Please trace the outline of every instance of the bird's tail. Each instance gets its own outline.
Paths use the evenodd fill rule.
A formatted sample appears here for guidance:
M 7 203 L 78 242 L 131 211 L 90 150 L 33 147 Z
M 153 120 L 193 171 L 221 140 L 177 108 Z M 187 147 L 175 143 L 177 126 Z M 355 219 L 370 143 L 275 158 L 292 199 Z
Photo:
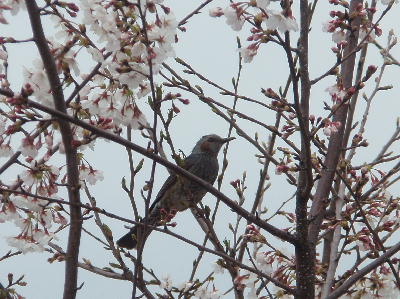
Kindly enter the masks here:
M 143 226 L 135 226 L 126 234 L 117 241 L 117 245 L 120 247 L 128 249 L 137 249 L 138 241 L 140 236 L 141 243 L 142 242 L 147 239 L 147 238 L 150 234 L 152 230 L 150 228 L 146 228 Z M 146 223 L 150 225 L 152 224 L 148 223 Z M 142 223 L 144 222 L 143 220 Z
M 142 242 L 147 239 L 150 234 L 152 230 L 151 228 L 140 225 L 136 225 L 126 234 L 117 241 L 117 246 L 128 249 L 136 249 L 139 237 Z M 159 225 L 160 217 L 160 211 L 156 207 L 150 214 L 150 215 L 141 220 L 141 223 L 153 226 Z
M 137 244 L 137 226 L 136 226 L 133 228 L 126 234 L 117 241 L 117 244 L 118 246 L 123 248 L 130 249 L 136 248 Z

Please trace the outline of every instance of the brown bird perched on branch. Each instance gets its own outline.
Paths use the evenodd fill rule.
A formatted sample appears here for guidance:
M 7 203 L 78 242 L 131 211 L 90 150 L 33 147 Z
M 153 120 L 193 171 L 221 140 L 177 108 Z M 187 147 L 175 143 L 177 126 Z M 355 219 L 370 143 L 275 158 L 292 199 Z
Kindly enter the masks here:
M 184 177 L 171 174 L 161 188 L 149 210 L 149 214 L 141 220 L 141 223 L 153 226 L 163 225 L 170 221 L 176 212 L 185 210 L 201 201 L 207 192 L 204 188 Z M 223 144 L 235 139 L 234 137 L 224 138 L 214 134 L 204 136 L 198 141 L 193 149 L 191 154 L 184 159 L 183 168 L 207 182 L 213 184 L 217 178 L 219 167 L 217 156 Z M 134 227 L 125 235 L 117 241 L 117 245 L 124 248 L 131 249 L 136 248 L 138 239 L 145 240 L 151 232 L 150 228 L 141 225 Z

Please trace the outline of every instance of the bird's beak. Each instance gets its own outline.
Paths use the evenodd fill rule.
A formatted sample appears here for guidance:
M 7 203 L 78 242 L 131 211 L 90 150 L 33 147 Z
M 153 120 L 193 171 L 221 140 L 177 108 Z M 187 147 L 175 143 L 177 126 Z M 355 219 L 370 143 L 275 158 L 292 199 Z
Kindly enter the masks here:
M 226 138 L 222 139 L 222 142 L 223 144 L 231 141 L 237 138 L 233 137 L 228 137 L 230 138 Z

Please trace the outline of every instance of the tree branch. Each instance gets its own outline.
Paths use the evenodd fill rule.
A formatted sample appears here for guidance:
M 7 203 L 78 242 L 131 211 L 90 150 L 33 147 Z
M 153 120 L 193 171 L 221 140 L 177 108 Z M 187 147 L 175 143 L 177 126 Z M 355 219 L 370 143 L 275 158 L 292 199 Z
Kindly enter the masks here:
M 293 244 L 296 243 L 296 238 L 290 233 L 277 228 L 276 227 L 265 222 L 258 217 L 251 214 L 225 195 L 219 191 L 210 184 L 204 181 L 198 177 L 178 166 L 161 157 L 150 152 L 146 149 L 126 140 L 126 139 L 98 128 L 80 120 L 63 113 L 30 100 L 26 100 L 26 105 L 36 108 L 52 115 L 63 119 L 86 129 L 96 135 L 115 142 L 116 143 L 129 148 L 153 160 L 171 170 L 199 184 L 203 188 L 222 201 L 235 212 L 251 222 L 259 226 L 271 234 L 283 240 Z
M 48 45 L 43 29 L 39 8 L 34 0 L 26 0 L 25 2 L 29 16 L 35 42 L 39 51 L 50 85 L 54 103 L 56 110 L 66 114 L 66 106 L 61 82 L 60 82 L 55 62 Z M 70 227 L 68 239 L 68 243 L 66 257 L 66 264 L 64 290 L 63 299 L 75 299 L 77 290 L 78 260 L 82 224 L 81 221 L 81 211 L 79 206 L 70 206 Z M 59 119 L 60 130 L 65 149 L 67 170 L 67 180 L 69 201 L 75 203 L 80 203 L 79 184 L 79 174 L 77 162 L 77 155 L 76 148 L 72 147 L 73 135 L 69 122 L 62 118 Z
M 384 263 L 390 257 L 400 251 L 400 242 L 393 246 L 385 253 L 378 258 L 376 259 L 368 265 L 361 269 L 351 276 L 339 287 L 329 295 L 326 299 L 333 299 L 338 298 L 342 295 L 346 293 L 351 287 L 353 285 L 360 279 L 370 272 L 371 271 L 375 269 L 380 265 Z

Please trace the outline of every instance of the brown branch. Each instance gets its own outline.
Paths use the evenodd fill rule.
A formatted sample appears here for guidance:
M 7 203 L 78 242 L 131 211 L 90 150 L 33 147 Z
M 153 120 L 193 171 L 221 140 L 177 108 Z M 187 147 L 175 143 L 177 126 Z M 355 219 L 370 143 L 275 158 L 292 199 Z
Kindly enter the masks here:
M 0 169 L 0 174 L 1 174 L 11 166 L 18 160 L 18 158 L 21 154 L 21 152 L 19 151 L 15 153 L 8 159 L 8 160 Z
M 66 106 L 61 82 L 60 82 L 55 62 L 48 45 L 43 29 L 39 8 L 34 0 L 26 0 L 25 2 L 29 16 L 34 39 L 40 54 L 48 78 L 55 107 L 57 111 L 66 114 Z M 70 206 L 70 226 L 66 258 L 65 281 L 63 299 L 75 299 L 77 291 L 78 259 L 82 224 L 80 207 L 75 206 Z M 77 162 L 77 155 L 76 148 L 72 147 L 73 135 L 69 122 L 62 118 L 59 119 L 60 130 L 65 149 L 66 156 L 68 192 L 69 200 L 74 203 L 80 203 L 79 184 L 79 174 Z
M 322 297 L 326 297 L 329 293 L 332 287 L 339 260 L 337 257 L 339 243 L 341 238 L 341 226 L 336 226 L 334 230 L 327 235 L 324 239 L 324 247 L 328 249 L 324 251 L 324 255 L 322 260 L 324 261 L 329 258 L 328 267 L 325 281 L 322 292 Z M 359 95 L 359 89 L 357 89 L 350 101 L 343 141 L 343 147 L 347 147 L 350 134 L 353 127 L 353 119 Z M 337 184 L 335 188 L 339 189 L 338 194 L 334 201 L 331 202 L 331 208 L 335 210 L 336 218 L 341 219 L 341 213 L 344 203 L 344 186 L 343 183 L 341 185 Z M 369 43 L 364 43 L 359 58 L 355 82 L 361 82 Z M 348 156 L 348 160 L 351 161 L 357 147 L 357 146 L 351 148 L 351 150 Z M 372 9 L 376 7 L 376 1 L 373 0 L 371 4 Z M 370 14 L 369 21 L 372 22 L 373 14 Z M 366 111 L 369 111 L 369 105 L 367 105 Z M 341 158 L 343 158 L 345 154 L 343 153 Z M 344 173 L 345 177 L 348 174 Z
M 79 267 L 93 273 L 109 278 L 119 280 L 130 280 L 122 274 L 117 273 L 108 271 L 94 266 L 88 263 L 84 263 L 78 262 L 78 267 Z M 63 251 L 61 247 L 51 242 L 49 242 L 49 246 L 57 251 L 57 252 L 65 257 L 66 255 L 67 254 Z
M 348 105 L 342 105 L 336 112 L 333 118 L 333 122 L 340 122 L 341 126 L 335 134 L 330 137 L 328 149 L 325 161 L 326 168 L 322 170 L 321 175 L 310 211 L 309 239 L 312 243 L 317 244 L 318 236 L 328 202 L 328 198 L 341 152 L 345 126 L 348 109 Z M 344 51 L 344 56 L 351 56 L 342 65 L 341 75 L 342 77 L 344 88 L 347 89 L 352 86 L 353 72 L 355 63 L 356 53 L 354 50 L 357 46 L 357 43 L 361 18 L 358 16 L 352 21 L 351 26 L 353 30 L 349 32 L 347 39 L 348 44 Z M 362 4 L 362 0 L 352 0 L 350 4 L 350 15 L 356 10 L 357 6 Z
M 116 143 L 129 148 L 153 160 L 178 174 L 195 182 L 223 202 L 235 212 L 251 222 L 259 226 L 273 235 L 283 240 L 293 244 L 296 243 L 296 238 L 290 233 L 277 228 L 271 224 L 267 223 L 256 216 L 252 215 L 247 211 L 241 207 L 235 202 L 220 192 L 210 184 L 204 181 L 198 177 L 178 166 L 161 157 L 150 152 L 146 149 L 126 140 L 126 139 L 98 128 L 80 120 L 63 113 L 30 100 L 27 100 L 27 104 L 52 115 L 63 119 L 75 124 L 99 136 L 115 142 Z
M 204 2 L 188 15 L 181 20 L 178 24 L 178 28 L 179 27 L 186 24 L 188 20 L 194 16 L 196 14 L 200 13 L 200 10 L 213 1 L 214 0 L 207 0 Z
M 387 261 L 390 257 L 400 251 L 400 242 L 392 246 L 388 251 L 378 258 L 376 259 L 368 265 L 363 268 L 358 270 L 356 273 L 351 276 L 339 287 L 330 294 L 326 299 L 333 299 L 338 298 L 342 295 L 346 293 L 355 283 L 371 271 L 375 269 L 380 265 Z
M 293 289 L 273 278 L 234 259 L 223 252 L 210 249 L 173 232 L 169 230 L 156 227 L 157 226 L 145 225 L 150 229 L 169 235 L 178 239 L 186 243 L 195 247 L 201 251 L 207 252 L 213 254 L 222 258 L 243 269 L 247 270 L 260 276 L 272 282 L 281 288 L 287 291 L 292 294 L 296 291 Z M 128 219 L 114 214 L 107 211 L 103 209 L 85 204 L 80 203 L 76 204 L 70 202 L 52 198 L 37 195 L 24 191 L 19 191 L 8 189 L 0 188 L 0 192 L 7 192 L 29 196 L 48 201 L 53 203 L 64 204 L 72 206 L 76 205 L 83 208 L 87 209 L 114 219 L 118 220 L 135 225 L 139 225 L 144 226 L 145 224 Z M 62 251 L 60 247 L 50 242 L 49 245 L 50 247 L 55 248 L 55 246 L 61 250 L 57 251 Z M 114 278 L 117 279 L 124 279 L 122 278 Z
M 298 54 L 300 67 L 299 72 L 300 82 L 299 86 L 298 77 L 290 49 L 290 41 L 288 31 L 285 35 L 285 49 L 287 54 L 293 86 L 294 100 L 294 104 L 300 129 L 301 143 L 300 166 L 299 177 L 297 185 L 296 200 L 296 232 L 299 242 L 295 245 L 296 261 L 296 284 L 298 291 L 296 298 L 314 298 L 315 288 L 315 248 L 309 241 L 308 232 L 307 205 L 313 183 L 311 157 L 311 147 L 309 125 L 309 104 L 311 88 L 308 65 L 308 58 L 309 54 L 308 47 L 309 31 L 310 24 L 309 20 L 311 11 L 307 0 L 302 0 L 300 3 L 300 27 L 299 50 Z M 299 87 L 301 90 L 301 95 L 299 95 Z

